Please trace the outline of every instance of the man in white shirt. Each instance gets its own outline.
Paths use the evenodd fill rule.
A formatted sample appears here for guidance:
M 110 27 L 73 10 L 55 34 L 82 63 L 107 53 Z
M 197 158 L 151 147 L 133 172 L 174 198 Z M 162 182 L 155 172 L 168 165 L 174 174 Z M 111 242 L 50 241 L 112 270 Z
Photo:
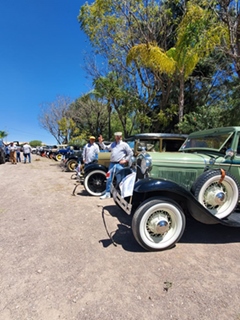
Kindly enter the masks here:
M 23 146 L 24 164 L 25 163 L 26 163 L 27 159 L 27 157 L 30 164 L 31 162 L 31 147 L 28 143 L 27 141 Z
M 129 145 L 126 142 L 122 141 L 122 132 L 115 132 L 114 137 L 115 135 L 115 142 L 113 142 L 108 146 L 107 146 L 103 143 L 103 139 L 101 135 L 98 139 L 101 147 L 110 151 L 111 151 L 110 164 L 108 170 L 110 171 L 114 166 L 116 171 L 120 170 L 127 165 L 130 159 L 133 155 L 133 152 Z M 110 176 L 107 180 L 106 187 L 106 191 L 104 195 L 99 198 L 102 200 L 111 197 L 110 190 L 111 185 L 112 181 L 112 171 L 110 175 Z
M 83 150 L 83 160 L 85 167 L 85 168 L 92 163 L 96 162 L 97 160 L 98 154 L 100 151 L 98 146 L 95 142 L 95 138 L 94 136 L 90 136 L 89 139 L 89 143 L 86 144 Z

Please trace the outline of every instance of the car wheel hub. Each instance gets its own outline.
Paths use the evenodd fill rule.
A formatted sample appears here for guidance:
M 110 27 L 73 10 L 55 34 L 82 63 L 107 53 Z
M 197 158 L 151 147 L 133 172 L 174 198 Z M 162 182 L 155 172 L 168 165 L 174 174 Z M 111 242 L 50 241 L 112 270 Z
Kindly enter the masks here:
M 209 206 L 215 207 L 216 206 L 220 206 L 224 204 L 226 199 L 226 192 L 217 186 L 214 186 L 206 190 L 206 192 L 204 196 L 204 202 Z
M 147 228 L 150 234 L 153 235 L 162 235 L 166 233 L 170 228 L 170 224 L 167 215 L 163 213 L 158 213 L 151 215 L 147 223 Z
M 98 186 L 102 185 L 102 181 L 98 180 L 95 180 L 94 183 L 94 185 Z

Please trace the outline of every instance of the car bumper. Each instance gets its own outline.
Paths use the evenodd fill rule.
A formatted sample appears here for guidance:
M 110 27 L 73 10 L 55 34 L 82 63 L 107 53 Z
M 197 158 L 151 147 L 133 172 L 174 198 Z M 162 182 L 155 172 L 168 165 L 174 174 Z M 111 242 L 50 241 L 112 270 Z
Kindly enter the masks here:
M 132 204 L 128 202 L 123 198 L 121 196 L 119 192 L 112 186 L 111 191 L 111 193 L 113 197 L 114 201 L 123 211 L 129 215 L 131 214 L 132 208 Z M 133 197 L 130 197 L 130 201 L 132 198 Z

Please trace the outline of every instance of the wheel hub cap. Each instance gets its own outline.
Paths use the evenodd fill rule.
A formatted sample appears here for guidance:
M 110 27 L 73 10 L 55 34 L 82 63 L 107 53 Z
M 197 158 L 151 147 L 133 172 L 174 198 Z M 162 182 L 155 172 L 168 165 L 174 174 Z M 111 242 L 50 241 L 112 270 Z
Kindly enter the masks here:
M 213 188 L 207 191 L 204 198 L 206 203 L 211 206 L 220 206 L 224 204 L 226 200 L 226 193 L 222 190 L 216 187 Z
M 161 214 L 158 215 L 153 217 L 148 223 L 148 227 L 149 231 L 155 234 L 162 234 L 166 233 L 169 229 L 170 227 L 169 222 L 166 216 L 165 216 Z

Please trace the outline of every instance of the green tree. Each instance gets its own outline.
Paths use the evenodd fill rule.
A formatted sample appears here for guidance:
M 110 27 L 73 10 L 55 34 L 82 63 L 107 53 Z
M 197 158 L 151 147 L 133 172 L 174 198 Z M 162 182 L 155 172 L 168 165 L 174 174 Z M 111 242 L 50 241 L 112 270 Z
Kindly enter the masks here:
M 132 87 L 127 87 L 123 77 L 119 77 L 115 72 L 111 72 L 105 77 L 100 77 L 94 81 L 95 87 L 94 92 L 103 98 L 105 98 L 107 104 L 109 121 L 108 122 L 109 140 L 111 136 L 111 122 L 110 124 L 111 114 L 112 110 L 115 111 L 119 118 L 122 129 L 118 127 L 118 131 L 121 130 L 124 132 L 124 137 L 131 135 L 133 130 L 136 125 L 136 120 L 138 112 L 140 109 L 141 102 L 136 96 L 131 88 Z
M 140 126 L 140 132 L 150 128 L 153 118 L 156 124 L 158 118 L 153 107 L 153 104 L 161 105 L 161 109 L 166 108 L 171 90 L 172 83 L 170 78 L 160 72 L 156 72 L 148 68 L 144 68 L 139 65 L 136 69 L 131 65 L 126 66 L 126 57 L 129 49 L 137 43 L 142 43 L 147 40 L 149 42 L 156 42 L 158 46 L 167 49 L 173 41 L 174 32 L 181 16 L 181 1 L 161 1 L 137 0 L 139 1 L 128 0 L 123 2 L 119 0 L 96 0 L 91 5 L 87 3 L 81 7 L 80 13 L 78 18 L 82 29 L 87 35 L 95 51 L 103 56 L 107 62 L 108 69 L 104 75 L 96 76 L 95 81 L 100 77 L 108 77 L 109 72 L 113 72 L 117 77 L 117 79 L 125 79 L 121 84 L 122 93 L 126 94 L 129 101 L 129 87 L 131 97 L 135 96 L 132 106 L 135 106 L 134 114 Z M 159 99 L 156 99 L 157 94 Z
M 8 133 L 5 131 L 0 131 L 0 138 L 2 139 L 8 136 Z
M 200 131 L 205 129 L 210 128 L 220 127 L 224 125 L 224 111 L 222 107 L 216 106 L 208 107 L 210 106 L 200 106 L 195 109 L 197 110 L 184 115 L 182 120 L 179 124 L 178 127 L 180 132 L 186 133 L 190 133 L 196 131 Z
M 101 131 L 101 133 L 105 131 L 108 116 L 107 107 L 106 103 L 95 94 L 95 92 L 90 92 L 80 97 L 74 102 L 70 106 L 68 114 L 75 123 L 76 125 L 75 133 L 71 137 L 71 139 L 75 137 L 79 137 L 81 139 L 88 139 L 88 135 L 98 135 Z
M 33 140 L 29 142 L 29 144 L 31 147 L 35 147 L 40 146 L 42 145 L 42 141 L 38 140 Z
M 127 63 L 135 61 L 137 68 L 140 64 L 146 67 L 166 74 L 171 77 L 176 77 L 179 82 L 178 110 L 179 122 L 182 120 L 184 113 L 184 84 L 195 68 L 199 61 L 209 55 L 220 42 L 223 37 L 227 37 L 226 29 L 220 24 L 208 10 L 204 10 L 198 6 L 188 2 L 186 13 L 181 22 L 177 31 L 177 38 L 175 46 L 166 51 L 158 46 L 156 43 L 150 43 L 150 42 L 139 44 L 131 48 L 127 57 Z

